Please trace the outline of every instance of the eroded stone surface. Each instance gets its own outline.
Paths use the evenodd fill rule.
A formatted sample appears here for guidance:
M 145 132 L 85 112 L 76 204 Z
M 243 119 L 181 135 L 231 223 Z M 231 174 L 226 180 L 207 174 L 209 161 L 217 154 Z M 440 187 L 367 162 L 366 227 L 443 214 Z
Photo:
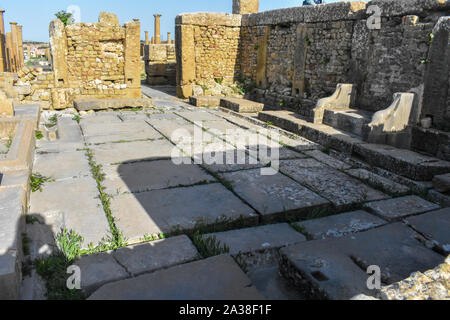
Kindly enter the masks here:
M 313 159 L 303 159 L 299 160 L 293 160 L 281 161 L 280 171 L 291 177 L 300 183 L 309 187 L 323 197 L 329 200 L 337 207 L 374 200 L 386 199 L 388 196 L 337 170 L 331 168 Z
M 42 175 L 48 178 L 58 180 L 77 177 L 81 177 L 90 175 L 90 167 L 84 151 L 76 151 L 74 152 L 55 153 L 45 154 L 36 154 L 34 162 L 33 171 Z
M 433 244 L 438 247 L 447 254 L 450 254 L 450 208 L 440 210 L 431 212 L 418 216 L 407 218 L 407 222 L 416 230 L 427 237 Z
M 354 169 L 350 170 L 347 170 L 346 173 L 367 183 L 375 187 L 377 187 L 385 192 L 390 194 L 401 195 L 407 194 L 410 190 L 408 187 L 395 182 L 364 169 Z
M 318 208 L 322 208 L 328 206 L 329 202 L 293 180 L 279 173 L 272 175 L 263 175 L 260 169 L 255 169 L 222 174 L 221 176 L 224 180 L 229 181 L 234 191 L 260 213 L 263 215 L 263 219 L 267 221 L 283 217 L 285 212 L 288 212 L 298 216 L 308 210 L 310 211 Z
M 345 236 L 349 234 L 360 232 L 375 228 L 387 224 L 387 222 L 366 212 L 361 210 L 318 219 L 301 222 L 297 223 L 297 224 L 311 239 L 316 240 L 331 238 L 337 238 Z
M 424 213 L 429 211 L 436 210 L 440 208 L 439 206 L 433 203 L 427 201 L 417 196 L 407 196 L 404 197 L 380 201 L 368 203 L 365 206 L 365 208 L 387 220 L 392 221 L 396 221 L 409 216 Z
M 240 253 L 248 253 L 276 249 L 306 241 L 306 238 L 301 234 L 297 232 L 285 223 L 277 224 L 229 231 L 225 232 L 208 234 L 203 236 L 205 238 L 214 237 L 223 244 L 228 246 L 232 255 L 236 255 Z

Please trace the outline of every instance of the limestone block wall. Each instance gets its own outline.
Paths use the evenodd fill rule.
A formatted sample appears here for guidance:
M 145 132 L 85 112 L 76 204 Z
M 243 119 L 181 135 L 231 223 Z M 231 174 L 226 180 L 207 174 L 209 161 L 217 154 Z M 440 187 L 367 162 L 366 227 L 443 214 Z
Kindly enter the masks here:
M 194 86 L 201 86 L 206 91 L 216 87 L 231 85 L 237 80 L 240 74 L 239 66 L 240 48 L 241 15 L 237 15 L 217 13 L 197 13 L 193 14 L 185 14 L 177 16 L 176 23 L 177 71 L 177 86 L 179 97 L 187 97 L 193 94 L 193 90 Z
M 122 98 L 141 98 L 141 90 L 140 22 L 136 20 L 121 26 L 116 15 L 108 13 L 100 13 L 99 23 L 77 23 L 66 26 L 59 20 L 55 20 L 50 23 L 50 42 L 53 68 L 53 72 L 43 72 L 39 70 L 25 67 L 18 71 L 14 87 L 19 96 L 19 101 L 26 104 L 30 101 L 41 104 L 44 109 L 61 109 L 73 107 L 73 100 L 77 98 L 99 98 L 103 99 Z
M 147 78 L 147 83 L 151 85 L 176 85 L 176 63 L 175 44 L 150 44 L 144 46 L 144 51 L 145 71 Z

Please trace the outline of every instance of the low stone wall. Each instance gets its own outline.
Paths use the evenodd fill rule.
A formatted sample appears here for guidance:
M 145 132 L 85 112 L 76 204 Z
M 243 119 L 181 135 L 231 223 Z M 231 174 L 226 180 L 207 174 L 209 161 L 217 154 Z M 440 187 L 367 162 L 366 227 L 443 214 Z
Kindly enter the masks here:
M 144 51 L 145 71 L 147 78 L 146 80 L 149 85 L 176 85 L 176 65 L 175 44 L 151 44 L 144 46 Z

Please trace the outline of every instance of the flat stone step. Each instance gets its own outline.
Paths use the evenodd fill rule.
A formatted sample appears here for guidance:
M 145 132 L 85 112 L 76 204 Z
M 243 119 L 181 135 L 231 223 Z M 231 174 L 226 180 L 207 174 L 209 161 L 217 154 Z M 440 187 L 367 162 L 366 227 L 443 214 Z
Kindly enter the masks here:
M 397 221 L 401 220 L 406 217 L 419 214 L 428 212 L 434 210 L 440 209 L 439 205 L 429 202 L 417 196 L 407 196 L 398 198 L 367 203 L 364 207 L 371 212 L 381 217 L 386 220 L 391 221 Z
M 407 222 L 416 230 L 426 237 L 428 240 L 432 241 L 433 245 L 439 248 L 443 252 L 447 255 L 450 254 L 450 208 L 445 208 L 445 209 L 434 211 L 421 215 L 413 217 L 407 218 Z
M 322 124 L 314 124 L 304 120 L 301 116 L 289 111 L 263 111 L 258 114 L 259 119 L 266 122 L 270 122 L 281 128 L 292 132 L 324 146 L 332 148 L 348 154 L 351 154 L 359 157 L 371 165 L 383 168 L 403 176 L 419 181 L 428 181 L 432 180 L 434 176 L 450 172 L 450 162 L 427 156 L 408 150 L 400 149 L 385 145 L 380 145 L 365 143 L 359 136 Z
M 443 175 L 435 176 L 433 180 L 434 187 L 438 192 L 445 193 L 450 192 L 450 173 Z
M 300 222 L 295 224 L 298 228 L 301 231 L 313 240 L 319 240 L 333 238 L 338 238 L 346 236 L 350 234 L 357 233 L 385 225 L 387 222 L 362 210 L 350 212 L 323 218 Z
M 82 277 L 81 284 L 83 292 L 88 296 L 105 284 L 164 269 L 199 259 L 197 250 L 188 237 L 184 235 L 180 236 L 122 248 L 113 252 L 107 252 L 83 257 L 74 263 L 80 268 Z
M 407 278 L 411 273 L 419 271 L 423 272 L 433 268 L 442 263 L 445 258 L 424 246 L 420 241 L 416 239 L 419 235 L 402 223 L 397 223 L 338 239 L 331 239 L 306 242 L 281 249 L 281 258 L 280 269 L 283 275 L 291 280 L 304 292 L 311 298 L 338 300 L 348 300 L 360 294 L 373 295 L 377 293 L 368 289 L 367 284 L 368 279 L 367 268 L 373 265 L 380 266 L 383 285 L 389 285 Z
M 306 241 L 306 238 L 301 234 L 296 231 L 286 223 L 279 224 L 276 224 L 223 232 L 207 234 L 203 236 L 204 239 L 212 237 L 215 237 L 217 241 L 228 246 L 230 250 L 230 255 L 237 255 L 240 253 L 249 253 L 262 251 L 276 249 Z
M 227 97 L 221 99 L 220 104 L 221 107 L 229 109 L 239 113 L 255 113 L 263 111 L 264 107 L 264 104 L 244 99 Z
M 337 129 L 345 131 L 356 135 L 360 137 L 364 137 L 368 131 L 368 125 L 372 120 L 373 113 L 368 111 L 351 109 L 345 110 L 325 110 L 324 114 L 323 123 Z
M 251 281 L 244 273 L 230 256 L 223 255 L 199 261 L 177 266 L 150 274 L 105 285 L 93 294 L 89 299 L 92 300 L 263 300 L 264 298 L 252 285 Z
M 189 103 L 194 106 L 199 107 L 219 107 L 221 103 L 221 98 L 223 97 L 213 96 L 190 96 L 189 99 Z

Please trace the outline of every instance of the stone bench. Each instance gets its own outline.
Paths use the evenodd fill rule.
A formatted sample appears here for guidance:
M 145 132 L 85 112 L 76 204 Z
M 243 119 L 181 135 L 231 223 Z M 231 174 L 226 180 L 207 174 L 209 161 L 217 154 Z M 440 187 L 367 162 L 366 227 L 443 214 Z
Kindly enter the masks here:
M 220 100 L 220 105 L 221 107 L 229 109 L 239 113 L 257 113 L 263 111 L 264 107 L 264 104 L 248 100 L 237 98 L 225 97 Z

